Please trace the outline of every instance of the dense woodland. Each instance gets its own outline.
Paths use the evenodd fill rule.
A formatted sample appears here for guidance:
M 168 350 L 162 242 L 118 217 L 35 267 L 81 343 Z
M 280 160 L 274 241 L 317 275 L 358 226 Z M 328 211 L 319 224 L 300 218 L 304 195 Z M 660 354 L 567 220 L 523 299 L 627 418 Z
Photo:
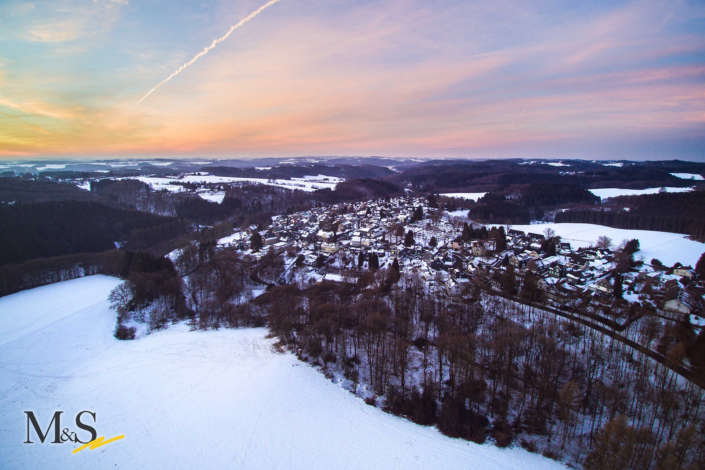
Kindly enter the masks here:
M 487 161 L 455 160 L 447 161 L 439 160 L 404 166 L 398 173 L 385 178 L 401 187 L 409 186 L 415 190 L 440 193 L 447 192 L 480 192 L 497 191 L 508 185 L 521 186 L 538 183 L 551 183 L 572 184 L 586 189 L 610 187 L 638 189 L 667 186 L 680 187 L 690 186 L 694 183 L 674 176 L 670 173 L 685 173 L 702 174 L 705 170 L 705 165 L 699 163 L 676 161 L 638 162 L 622 162 L 622 167 L 606 166 L 599 162 L 568 160 L 561 164 L 537 160 L 532 162 L 518 160 L 491 160 Z
M 108 179 L 92 182 L 91 191 L 110 201 L 129 207 L 152 213 L 183 218 L 202 224 L 208 224 L 227 219 L 232 220 L 238 225 L 251 220 L 260 223 L 266 216 L 305 210 L 315 205 L 354 201 L 388 196 L 399 192 L 399 188 L 392 183 L 366 178 L 368 179 L 350 179 L 338 184 L 335 191 L 326 189 L 310 192 L 280 188 L 265 185 L 216 183 L 204 185 L 206 189 L 222 190 L 226 192 L 225 200 L 220 204 L 205 200 L 193 194 L 170 193 L 166 191 L 153 191 L 146 184 L 136 180 L 116 180 Z M 183 183 L 191 189 L 195 189 L 196 185 L 192 183 Z
M 46 202 L 64 200 L 93 201 L 98 201 L 99 199 L 96 195 L 79 188 L 75 185 L 71 184 L 62 184 L 43 178 L 39 178 L 36 180 L 28 180 L 24 178 L 4 177 L 0 177 L 0 202 L 11 203 Z
M 308 175 L 322 175 L 346 179 L 365 178 L 379 178 L 393 174 L 394 172 L 388 168 L 366 164 L 359 165 L 339 164 L 310 164 L 306 165 L 282 165 L 268 168 L 242 167 L 208 166 L 202 169 L 214 175 L 223 176 L 274 179 L 280 179 L 301 178 Z
M 98 253 L 84 253 L 48 258 L 39 258 L 19 264 L 9 264 L 0 266 L 0 297 L 23 290 L 54 283 L 96 274 L 110 275 L 122 278 L 127 278 L 134 272 L 148 272 L 161 269 L 166 266 L 167 269 L 174 270 L 170 261 L 147 252 L 137 252 L 121 249 L 114 249 Z
M 534 217 L 541 218 L 544 212 L 544 208 L 549 208 L 569 204 L 590 205 L 599 203 L 600 199 L 589 191 L 574 184 L 560 183 L 534 183 L 526 185 L 504 187 L 499 190 L 489 192 L 481 198 L 470 208 L 469 215 L 472 219 L 482 223 L 517 224 L 529 224 L 533 213 Z
M 337 185 L 335 191 L 328 189 L 317 190 L 314 193 L 316 200 L 330 204 L 380 198 L 394 195 L 400 192 L 400 189 L 393 183 L 368 178 L 347 180 Z
M 518 201 L 528 207 L 539 207 L 578 203 L 583 204 L 594 204 L 600 202 L 600 198 L 589 191 L 574 184 L 560 183 L 534 183 L 524 187 L 513 188 L 513 192 L 519 193 Z
M 425 425 L 436 424 L 443 433 L 483 443 L 489 436 L 501 447 L 514 441 L 532 451 L 540 450 L 546 455 L 584 463 L 585 468 L 702 468 L 705 463 L 701 417 L 702 389 L 677 375 L 673 370 L 588 327 L 560 319 L 553 314 L 484 295 L 479 288 L 448 300 L 425 296 L 418 279 L 404 279 L 398 288 L 390 288 L 389 277 L 394 273 L 385 273 L 378 281 L 377 288 L 360 290 L 360 286 L 319 285 L 302 290 L 294 286 L 277 287 L 255 301 L 268 312 L 270 326 L 288 345 L 328 369 L 341 371 L 348 380 L 370 384 L 378 395 L 384 395 L 386 410 Z M 649 348 L 653 344 L 667 351 L 668 362 L 679 363 L 687 353 L 678 336 L 692 334 L 692 330 L 663 331 L 654 317 L 634 337 Z M 705 337 L 698 343 L 702 355 Z
M 628 207 L 629 211 L 609 207 L 598 210 L 572 210 L 556 213 L 556 222 L 567 222 L 596 224 L 625 229 L 653 230 L 688 234 L 699 239 L 705 239 L 705 190 L 681 193 L 663 193 L 633 197 L 620 197 L 616 203 L 619 207 L 624 206 Z
M 490 192 L 478 200 L 476 204 L 470 208 L 469 215 L 472 219 L 482 223 L 517 224 L 529 224 L 531 219 L 529 210 L 522 204 L 503 195 Z
M 135 247 L 140 248 L 151 246 L 159 241 L 177 236 L 186 230 L 186 223 L 182 220 L 158 216 L 134 210 L 119 209 L 95 202 L 63 201 L 32 204 L 0 205 L 0 264 L 18 263 L 35 258 L 42 258 L 89 252 L 98 252 L 115 248 L 115 242 L 126 242 Z

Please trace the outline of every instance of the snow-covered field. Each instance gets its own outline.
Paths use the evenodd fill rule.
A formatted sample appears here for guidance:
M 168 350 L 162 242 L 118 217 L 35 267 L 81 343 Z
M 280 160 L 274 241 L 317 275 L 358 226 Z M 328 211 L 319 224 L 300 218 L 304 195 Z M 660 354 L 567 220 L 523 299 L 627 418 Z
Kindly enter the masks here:
M 678 178 L 691 180 L 695 180 L 700 181 L 705 180 L 702 175 L 698 174 L 684 173 L 672 173 L 670 174 Z
M 120 281 L 111 277 L 93 276 L 29 290 L 0 299 L 0 468 L 291 468 L 295 469 L 382 468 L 543 469 L 564 468 L 555 462 L 517 448 L 503 449 L 447 438 L 432 428 L 422 427 L 369 406 L 290 354 L 275 353 L 264 329 L 189 331 L 187 325 L 177 325 L 135 341 L 118 342 L 112 335 L 116 317 L 105 298 Z M 76 444 L 40 444 L 33 433 L 34 444 L 23 444 L 27 431 L 26 410 L 34 411 L 45 430 L 54 411 L 63 410 L 61 426 L 77 431 L 84 440 L 88 433 L 75 427 L 74 416 L 83 409 L 95 412 L 98 436 L 126 438 L 97 449 L 71 454 Z
M 590 189 L 589 191 L 595 195 L 604 199 L 621 196 L 643 195 L 652 194 L 657 194 L 662 188 L 649 188 L 641 190 L 635 189 L 605 188 L 601 188 L 599 189 Z M 669 193 L 685 192 L 692 191 L 694 188 L 666 187 L 665 190 Z
M 334 191 L 337 183 L 343 181 L 343 179 L 321 175 L 313 176 L 308 175 L 301 178 L 291 178 L 290 180 L 280 179 L 252 178 L 229 177 L 204 174 L 191 174 L 180 178 L 158 177 L 145 177 L 141 176 L 132 178 L 141 181 L 149 185 L 156 190 L 165 189 L 169 191 L 178 192 L 185 189 L 177 183 L 217 183 L 250 182 L 290 189 L 296 189 L 304 191 L 312 191 L 329 188 Z
M 705 250 L 705 244 L 691 240 L 681 234 L 665 232 L 637 230 L 627 230 L 589 224 L 565 223 L 551 223 L 547 224 L 523 225 L 513 225 L 509 228 L 526 232 L 541 233 L 547 228 L 553 229 L 564 241 L 569 242 L 573 248 L 590 246 L 590 244 L 595 244 L 598 238 L 603 235 L 612 239 L 614 244 L 619 244 L 622 240 L 639 239 L 640 243 L 640 251 L 635 254 L 636 258 L 643 257 L 647 263 L 655 258 L 670 266 L 678 262 L 687 265 L 694 266 L 701 255 Z
M 211 202 L 215 202 L 219 204 L 222 203 L 225 197 L 225 192 L 223 191 L 219 191 L 217 192 L 199 192 L 198 195 L 202 198 Z
M 482 197 L 487 193 L 485 192 L 481 192 L 479 193 L 444 193 L 440 195 L 442 196 L 472 200 L 477 201 L 477 200 Z
M 65 168 L 67 164 L 47 164 L 40 167 L 37 167 L 36 170 L 41 171 L 56 169 L 63 169 Z

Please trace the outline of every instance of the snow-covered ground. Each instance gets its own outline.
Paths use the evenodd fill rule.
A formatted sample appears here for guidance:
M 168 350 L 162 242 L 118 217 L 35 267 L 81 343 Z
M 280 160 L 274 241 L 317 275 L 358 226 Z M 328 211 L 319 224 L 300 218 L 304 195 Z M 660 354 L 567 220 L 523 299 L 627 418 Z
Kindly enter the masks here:
M 105 298 L 120 281 L 111 277 L 93 276 L 29 290 L 0 299 L 0 419 L 0 468 L 287 468 L 300 469 L 377 468 L 548 469 L 565 468 L 555 462 L 517 448 L 503 449 L 445 437 L 435 430 L 387 414 L 364 403 L 288 353 L 276 353 L 265 329 L 190 331 L 186 325 L 177 325 L 134 341 L 117 341 L 112 334 L 116 319 Z M 71 454 L 77 444 L 38 444 L 23 444 L 27 431 L 26 410 L 34 411 L 45 430 L 55 410 L 63 411 L 61 426 L 77 431 L 84 440 L 88 434 L 75 427 L 74 418 L 82 410 L 96 411 L 98 436 L 126 438 L 97 449 Z
M 67 164 L 46 164 L 46 165 L 39 167 L 36 168 L 36 170 L 41 171 L 56 169 L 63 169 L 65 168 Z
M 512 225 L 510 228 L 526 232 L 541 233 L 547 228 L 553 229 L 564 241 L 569 242 L 573 248 L 590 246 L 590 244 L 595 244 L 598 238 L 603 235 L 612 239 L 614 244 L 619 244 L 622 240 L 639 239 L 640 243 L 640 251 L 635 254 L 636 258 L 643 257 L 647 263 L 655 258 L 670 266 L 678 262 L 687 265 L 694 266 L 701 255 L 705 250 L 705 244 L 691 240 L 681 234 L 665 232 L 637 230 L 625 230 L 598 225 L 570 223 L 551 223 L 547 224 L 525 225 Z
M 547 165 L 558 167 L 564 167 L 571 166 L 560 162 L 541 162 Z
M 458 217 L 463 219 L 467 219 L 469 220 L 467 216 L 468 216 L 469 209 L 461 209 L 459 210 L 446 212 L 450 218 L 454 218 Z
M 220 245 L 229 245 L 233 243 L 233 242 L 237 242 L 242 240 L 245 239 L 245 240 L 249 238 L 246 233 L 240 232 L 238 231 L 227 237 L 222 238 L 218 240 L 217 244 Z
M 482 197 L 487 193 L 485 192 L 482 192 L 478 193 L 444 193 L 440 195 L 442 196 L 466 199 L 477 201 L 477 200 Z
M 684 173 L 672 173 L 670 174 L 678 178 L 684 179 L 701 181 L 705 179 L 702 175 L 698 174 Z
M 199 192 L 198 195 L 202 198 L 208 201 L 215 202 L 219 204 L 223 202 L 225 196 L 225 192 L 223 191 L 219 191 L 217 192 Z
M 599 189 L 590 189 L 589 191 L 598 196 L 604 199 L 613 197 L 637 195 L 656 194 L 663 188 L 649 188 L 641 190 L 635 189 L 605 188 L 601 188 Z M 669 193 L 686 192 L 691 191 L 694 189 L 689 187 L 685 188 L 675 187 L 666 187 L 665 190 Z
M 305 176 L 301 178 L 291 178 L 290 180 L 280 179 L 252 178 L 229 177 L 212 175 L 211 174 L 190 174 L 179 178 L 161 177 L 145 177 L 141 176 L 132 178 L 141 181 L 149 185 L 156 190 L 164 189 L 176 192 L 185 190 L 177 183 L 217 183 L 250 182 L 290 189 L 296 189 L 304 191 L 312 191 L 329 188 L 334 191 L 337 183 L 343 181 L 343 179 L 321 175 L 313 176 Z

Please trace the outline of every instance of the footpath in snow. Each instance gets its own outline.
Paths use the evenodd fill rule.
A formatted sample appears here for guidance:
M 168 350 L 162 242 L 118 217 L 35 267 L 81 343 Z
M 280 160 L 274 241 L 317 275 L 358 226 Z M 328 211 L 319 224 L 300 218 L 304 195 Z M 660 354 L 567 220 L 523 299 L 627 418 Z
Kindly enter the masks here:
M 564 469 L 560 464 L 518 448 L 504 449 L 448 438 L 432 428 L 422 427 L 370 407 L 288 353 L 276 353 L 265 329 L 190 331 L 184 323 L 134 341 L 116 341 L 112 335 L 116 317 L 105 298 L 120 281 L 106 276 L 94 276 L 33 289 L 0 299 L 0 468 L 125 468 L 344 469 L 348 468 L 459 469 Z M 76 444 L 23 443 L 27 434 L 25 410 L 33 410 L 45 430 L 55 410 L 64 411 L 61 426 L 75 429 L 75 414 L 86 409 L 97 413 L 96 431 L 107 438 L 124 434 L 126 438 L 100 448 L 72 454 Z

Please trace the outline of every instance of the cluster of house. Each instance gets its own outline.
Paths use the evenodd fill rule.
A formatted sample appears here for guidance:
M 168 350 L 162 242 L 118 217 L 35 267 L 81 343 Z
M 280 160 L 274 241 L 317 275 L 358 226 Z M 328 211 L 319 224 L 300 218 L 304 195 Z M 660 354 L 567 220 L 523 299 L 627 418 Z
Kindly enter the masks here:
M 413 211 L 425 204 L 426 199 L 401 197 L 392 199 L 350 204 L 338 204 L 326 207 L 317 207 L 309 210 L 288 215 L 274 217 L 271 225 L 265 230 L 260 232 L 264 246 L 271 246 L 276 249 L 294 247 L 304 252 L 308 258 L 315 259 L 320 255 L 328 257 L 342 251 L 361 252 L 378 251 L 382 254 L 398 254 L 397 246 L 403 241 L 403 237 L 396 236 L 398 227 L 404 227 L 410 219 Z M 253 232 L 257 230 L 257 226 L 250 226 L 238 234 L 221 241 L 243 249 L 247 249 L 247 241 Z
M 538 288 L 542 291 L 547 302 L 561 308 L 580 307 L 591 313 L 602 314 L 608 310 L 613 317 L 627 311 L 630 303 L 647 301 L 667 315 L 677 320 L 684 314 L 694 314 L 693 320 L 697 323 L 701 312 L 702 283 L 698 281 L 694 270 L 688 266 L 682 266 L 671 269 L 644 264 L 629 272 L 621 274 L 622 298 L 628 302 L 615 302 L 615 271 L 616 265 L 614 253 L 610 249 L 596 247 L 572 249 L 570 243 L 560 242 L 555 245 L 554 253 L 546 253 L 545 234 L 527 233 L 510 229 L 507 233 L 507 249 L 494 255 L 494 262 L 489 270 L 492 274 L 490 282 L 495 290 L 502 290 L 500 273 L 506 269 L 506 265 L 511 265 L 517 274 L 517 282 L 521 283 L 528 273 L 536 275 Z
M 497 239 L 463 241 L 460 236 L 464 225 L 429 207 L 426 198 L 399 197 L 381 200 L 314 208 L 307 211 L 276 217 L 268 228 L 260 232 L 264 245 L 282 251 L 294 249 L 297 255 L 303 255 L 305 265 L 321 279 L 343 279 L 338 274 L 357 265 L 361 252 L 365 260 L 372 254 L 376 255 L 382 267 L 396 258 L 405 273 L 418 275 L 432 291 L 453 291 L 480 273 L 493 289 L 501 290 L 501 274 L 512 266 L 519 288 L 528 273 L 534 275 L 546 301 L 560 307 L 578 306 L 600 314 L 607 307 L 614 308 L 614 252 L 605 248 L 573 248 L 566 242 L 547 244 L 546 235 L 509 229 L 500 250 Z M 695 312 L 698 308 L 698 297 L 683 286 L 682 278 L 695 280 L 695 273 L 689 266 L 667 271 L 644 265 L 639 271 L 623 274 L 624 298 L 630 301 L 651 301 L 660 308 L 675 315 Z M 253 226 L 222 241 L 246 250 L 249 246 L 247 242 L 257 227 Z M 413 241 L 406 234 L 413 231 Z M 424 217 L 419 219 L 419 207 Z

